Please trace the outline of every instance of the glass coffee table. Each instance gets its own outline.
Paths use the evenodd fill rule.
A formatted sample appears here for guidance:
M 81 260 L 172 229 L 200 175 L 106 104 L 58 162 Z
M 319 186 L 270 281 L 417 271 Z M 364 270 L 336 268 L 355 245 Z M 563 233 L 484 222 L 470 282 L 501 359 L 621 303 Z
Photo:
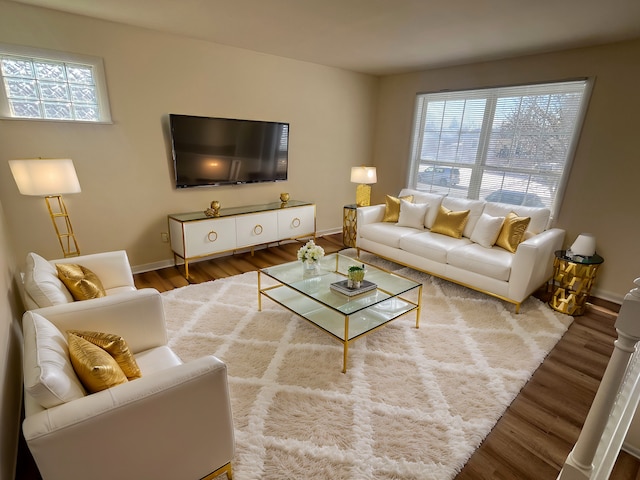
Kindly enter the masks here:
M 355 265 L 363 265 L 362 261 L 336 253 L 323 257 L 320 262 L 320 274 L 309 278 L 304 277 L 302 262 L 296 261 L 258 270 L 258 310 L 262 311 L 262 295 L 270 299 L 308 321 L 342 343 L 344 347 L 342 372 L 346 374 L 349 343 L 382 327 L 392 321 L 412 312 L 416 313 L 416 328 L 419 328 L 422 291 L 422 284 L 372 265 L 364 264 L 366 269 L 366 280 L 375 283 L 377 287 L 373 290 L 351 297 L 332 291 L 330 284 L 347 279 L 348 267 Z M 274 280 L 278 283 L 262 287 L 262 274 Z M 417 299 L 408 299 L 405 294 L 417 290 Z

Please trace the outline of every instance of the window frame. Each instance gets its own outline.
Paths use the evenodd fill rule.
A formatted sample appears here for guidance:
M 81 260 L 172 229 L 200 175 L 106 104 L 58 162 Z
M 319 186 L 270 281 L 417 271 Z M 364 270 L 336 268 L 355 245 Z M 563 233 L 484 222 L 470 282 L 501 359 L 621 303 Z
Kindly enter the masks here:
M 97 103 L 99 114 L 98 120 L 67 119 L 61 119 L 38 117 L 17 117 L 12 115 L 8 97 L 5 87 L 4 78 L 0 70 L 0 120 L 41 121 L 65 122 L 85 124 L 112 124 L 103 59 L 99 57 L 24 46 L 0 43 L 0 55 L 8 55 L 28 58 L 32 60 L 38 60 L 56 63 L 68 63 L 82 65 L 91 67 L 96 89 Z
M 556 218 L 562 201 L 577 146 L 579 140 L 595 79 L 591 77 L 583 77 L 562 80 L 494 87 L 464 89 L 452 91 L 420 92 L 416 94 L 412 123 L 412 132 L 408 162 L 407 183 L 408 187 L 413 189 L 434 192 L 434 182 L 428 190 L 418 187 L 419 171 L 420 166 L 447 167 L 462 169 L 471 169 L 471 178 L 464 198 L 479 199 L 483 172 L 494 170 L 502 174 L 509 173 L 516 174 L 518 169 L 511 167 L 500 168 L 486 164 L 489 153 L 492 127 L 495 116 L 495 103 L 491 104 L 488 98 L 499 99 L 501 93 L 531 88 L 536 89 L 548 87 L 550 91 L 546 93 L 542 92 L 534 95 L 549 95 L 555 93 L 554 88 L 562 89 L 572 83 L 583 82 L 584 86 L 582 98 L 576 114 L 572 135 L 566 151 L 565 160 L 555 188 L 555 195 L 551 197 L 551 219 Z M 479 136 L 475 162 L 471 163 L 435 160 L 425 162 L 421 157 L 429 97 L 431 101 L 475 100 L 481 98 L 487 100 Z M 531 177 L 534 170 L 523 171 L 522 173 Z M 445 195 L 449 195 L 452 191 L 450 184 Z M 526 92 L 519 95 L 525 98 Z M 527 189 L 525 195 L 531 193 Z M 441 127 L 440 134 L 445 130 Z

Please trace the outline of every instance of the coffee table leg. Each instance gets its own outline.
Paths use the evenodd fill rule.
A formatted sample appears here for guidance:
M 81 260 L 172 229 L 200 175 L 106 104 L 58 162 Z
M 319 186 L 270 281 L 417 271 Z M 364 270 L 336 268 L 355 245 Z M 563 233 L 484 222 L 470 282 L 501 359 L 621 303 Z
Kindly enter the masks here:
M 419 328 L 419 323 L 421 311 L 422 293 L 422 291 L 423 285 L 420 285 L 418 291 L 418 303 L 416 313 L 416 328 Z
M 258 287 L 258 311 L 261 311 L 261 274 L 259 270 L 258 272 L 258 279 L 257 283 Z
M 346 373 L 347 369 L 348 353 L 349 337 L 348 333 L 349 327 L 349 316 L 345 316 L 344 344 L 343 355 L 343 368 L 342 373 Z

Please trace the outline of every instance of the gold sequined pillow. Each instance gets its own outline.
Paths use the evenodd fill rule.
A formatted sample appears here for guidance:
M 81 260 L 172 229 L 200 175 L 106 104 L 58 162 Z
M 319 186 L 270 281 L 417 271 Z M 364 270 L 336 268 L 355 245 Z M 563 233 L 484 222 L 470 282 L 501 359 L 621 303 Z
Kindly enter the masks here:
M 437 216 L 431 229 L 431 232 L 443 234 L 455 238 L 461 238 L 465 226 L 469 218 L 470 210 L 458 211 L 452 211 L 441 205 Z
M 56 264 L 56 268 L 58 272 L 58 276 L 70 292 L 75 300 L 84 300 L 103 297 L 107 295 L 99 278 L 89 269 L 83 266 L 75 264 Z
M 141 372 L 137 363 L 126 342 L 121 336 L 108 333 L 71 330 L 66 333 L 75 335 L 82 338 L 95 345 L 101 348 L 111 355 L 116 361 L 126 376 L 129 381 L 141 377 Z
M 383 222 L 391 222 L 395 223 L 398 222 L 400 211 L 400 199 L 405 200 L 409 202 L 413 202 L 413 195 L 404 196 L 399 198 L 387 195 L 385 201 L 385 211 L 383 219 Z
M 127 377 L 113 357 L 103 349 L 79 336 L 69 332 L 68 339 L 68 346 L 70 359 L 75 372 L 85 389 L 91 393 L 95 393 L 129 381 Z
M 506 217 L 496 243 L 496 245 L 501 247 L 513 253 L 515 252 L 518 246 L 524 238 L 524 236 L 531 219 L 530 217 L 520 217 L 512 211 Z

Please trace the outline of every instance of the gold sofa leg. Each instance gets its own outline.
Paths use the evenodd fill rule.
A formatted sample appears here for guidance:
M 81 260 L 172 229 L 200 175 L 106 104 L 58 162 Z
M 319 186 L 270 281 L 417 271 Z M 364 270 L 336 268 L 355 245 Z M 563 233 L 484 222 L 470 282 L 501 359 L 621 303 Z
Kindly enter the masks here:
M 211 473 L 202 479 L 200 480 L 212 480 L 214 479 L 223 473 L 226 473 L 227 480 L 232 480 L 232 466 L 231 462 L 230 462 Z

